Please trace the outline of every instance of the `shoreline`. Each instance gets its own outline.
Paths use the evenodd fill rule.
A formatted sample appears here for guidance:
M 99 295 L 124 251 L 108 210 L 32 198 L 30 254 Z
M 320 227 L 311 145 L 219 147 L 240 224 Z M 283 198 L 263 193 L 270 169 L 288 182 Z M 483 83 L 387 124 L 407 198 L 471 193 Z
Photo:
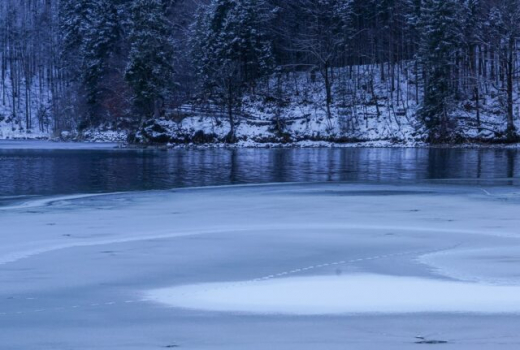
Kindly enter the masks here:
M 133 144 L 125 142 L 109 141 L 65 141 L 49 139 L 0 139 L 0 150 L 27 150 L 31 149 L 52 150 L 97 150 L 108 149 L 113 150 L 117 149 L 122 150 L 156 149 L 160 150 L 179 149 L 311 149 L 368 148 L 395 148 L 420 149 L 520 149 L 520 143 L 471 143 L 449 144 L 429 144 L 424 142 L 406 143 L 397 143 L 385 140 L 345 143 L 332 142 L 326 141 L 300 141 L 284 143 L 264 143 L 248 141 L 240 141 L 236 143 L 179 143 L 157 144 Z

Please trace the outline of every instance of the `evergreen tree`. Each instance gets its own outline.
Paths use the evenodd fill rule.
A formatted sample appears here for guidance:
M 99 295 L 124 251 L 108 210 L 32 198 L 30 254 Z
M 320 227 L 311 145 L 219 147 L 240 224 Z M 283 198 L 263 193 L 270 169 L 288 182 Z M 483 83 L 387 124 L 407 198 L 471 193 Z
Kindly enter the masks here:
M 66 69 L 72 81 L 76 83 L 80 102 L 84 107 L 84 118 L 80 122 L 80 128 L 98 125 L 102 119 L 101 103 L 106 87 L 111 58 L 117 50 L 120 37 L 121 29 L 116 6 L 110 0 L 64 0 L 61 4 L 61 30 L 63 37 L 63 47 L 62 56 L 64 60 Z
M 137 113 L 142 117 L 159 117 L 163 113 L 164 103 L 173 86 L 174 66 L 173 68 L 174 52 L 168 21 L 165 15 L 165 7 L 162 0 L 132 0 L 129 10 L 129 34 L 130 50 L 126 72 L 126 78 L 134 93 L 134 103 Z
M 274 63 L 271 42 L 268 31 L 268 26 L 271 16 L 267 2 L 260 0 L 213 0 L 208 7 L 200 11 L 193 29 L 192 51 L 198 74 L 205 91 L 210 93 L 216 102 L 226 106 L 229 118 L 230 128 L 229 141 L 234 140 L 235 131 L 234 110 L 240 103 L 243 89 L 246 85 L 255 84 L 256 79 L 270 73 Z
M 520 0 L 503 0 L 497 1 L 496 5 L 492 7 L 491 14 L 493 20 L 492 25 L 497 37 L 496 42 L 498 43 L 500 56 L 500 64 L 502 67 L 501 78 L 505 93 L 504 103 L 506 115 L 506 136 L 509 141 L 514 141 L 518 140 L 517 131 L 514 122 L 514 81 L 517 75 L 518 69 L 517 65 L 518 45 L 518 40 L 520 37 Z
M 453 80 L 453 72 L 461 42 L 460 15 L 459 0 L 423 0 L 419 22 L 420 38 L 418 58 L 421 65 L 425 81 L 423 102 L 421 110 L 421 114 L 429 131 L 431 142 L 445 141 L 449 133 L 449 114 L 453 106 L 457 87 Z
M 241 80 L 248 83 L 254 83 L 257 78 L 271 72 L 274 62 L 270 37 L 268 31 L 269 22 L 272 17 L 267 3 L 262 0 L 214 0 L 204 12 L 199 15 L 195 27 L 195 36 L 194 45 L 199 71 L 203 74 L 208 74 L 217 67 L 232 61 L 237 63 L 240 67 Z
M 108 79 L 111 71 L 118 62 L 112 62 L 112 58 L 116 55 L 119 49 L 118 45 L 120 41 L 122 29 L 116 7 L 111 0 L 99 0 L 96 4 L 95 11 L 92 12 L 93 16 L 89 21 L 90 25 L 85 34 L 82 53 L 83 59 L 83 82 L 86 93 L 87 104 L 89 108 L 90 124 L 95 125 L 100 122 L 102 110 L 100 104 L 107 93 L 109 83 Z
M 77 63 L 79 59 L 79 53 L 84 37 L 90 26 L 90 21 L 93 17 L 92 13 L 95 9 L 95 1 L 85 0 L 61 0 L 59 9 L 60 31 L 62 38 L 62 56 L 72 65 Z

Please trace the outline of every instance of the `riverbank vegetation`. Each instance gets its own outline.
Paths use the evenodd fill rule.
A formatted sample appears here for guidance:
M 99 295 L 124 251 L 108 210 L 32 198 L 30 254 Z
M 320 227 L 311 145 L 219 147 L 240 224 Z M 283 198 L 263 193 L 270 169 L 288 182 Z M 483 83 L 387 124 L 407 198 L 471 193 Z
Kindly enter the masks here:
M 0 5 L 0 138 L 59 136 L 66 139 L 119 140 L 142 143 L 284 142 L 309 141 L 351 142 L 382 140 L 401 143 L 517 142 L 519 137 L 519 74 L 520 0 L 201 0 L 4 0 Z

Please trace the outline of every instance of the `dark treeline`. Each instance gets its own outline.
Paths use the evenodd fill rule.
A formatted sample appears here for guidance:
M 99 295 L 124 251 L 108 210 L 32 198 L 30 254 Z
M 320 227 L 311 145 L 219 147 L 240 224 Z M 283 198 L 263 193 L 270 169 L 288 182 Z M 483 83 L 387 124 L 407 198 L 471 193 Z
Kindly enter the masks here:
M 462 102 L 471 115 L 473 126 L 479 130 L 490 127 L 480 119 L 487 95 L 500 101 L 498 115 L 503 127 L 497 135 L 513 141 L 518 136 L 516 128 L 518 87 L 518 40 L 520 36 L 520 0 L 155 0 L 3 0 L 0 4 L 0 60 L 2 78 L 1 103 L 10 108 L 10 119 L 24 120 L 28 128 L 81 129 L 107 124 L 138 128 L 146 119 L 171 116 L 182 104 L 219 105 L 229 116 L 231 141 L 234 137 L 234 118 L 244 95 L 262 92 L 274 101 L 283 101 L 282 81 L 289 79 L 293 72 L 307 72 L 311 78 L 322 81 L 327 116 L 332 118 L 335 95 L 334 87 L 357 73 L 360 67 L 373 70 L 374 80 L 387 83 L 389 94 L 396 100 L 416 99 L 419 106 L 416 119 L 424 125 L 432 142 L 448 140 L 454 128 L 452 113 Z M 414 84 L 415 94 L 405 94 L 398 81 L 403 76 Z M 35 119 L 39 125 L 31 125 Z

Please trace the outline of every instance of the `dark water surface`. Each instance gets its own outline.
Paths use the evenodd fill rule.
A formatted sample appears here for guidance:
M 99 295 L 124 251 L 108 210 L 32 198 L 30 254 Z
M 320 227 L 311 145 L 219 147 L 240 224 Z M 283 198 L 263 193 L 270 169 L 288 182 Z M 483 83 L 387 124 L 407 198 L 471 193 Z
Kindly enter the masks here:
M 259 149 L 151 150 L 131 150 L 97 149 L 92 150 L 52 149 L 41 150 L 33 149 L 7 149 L 0 146 L 0 205 L 19 196 L 109 192 L 174 188 L 181 187 L 277 182 L 316 182 L 339 181 L 371 183 L 414 183 L 427 181 L 483 184 L 520 185 L 520 150 L 474 149 L 384 149 L 380 148 L 314 149 Z

